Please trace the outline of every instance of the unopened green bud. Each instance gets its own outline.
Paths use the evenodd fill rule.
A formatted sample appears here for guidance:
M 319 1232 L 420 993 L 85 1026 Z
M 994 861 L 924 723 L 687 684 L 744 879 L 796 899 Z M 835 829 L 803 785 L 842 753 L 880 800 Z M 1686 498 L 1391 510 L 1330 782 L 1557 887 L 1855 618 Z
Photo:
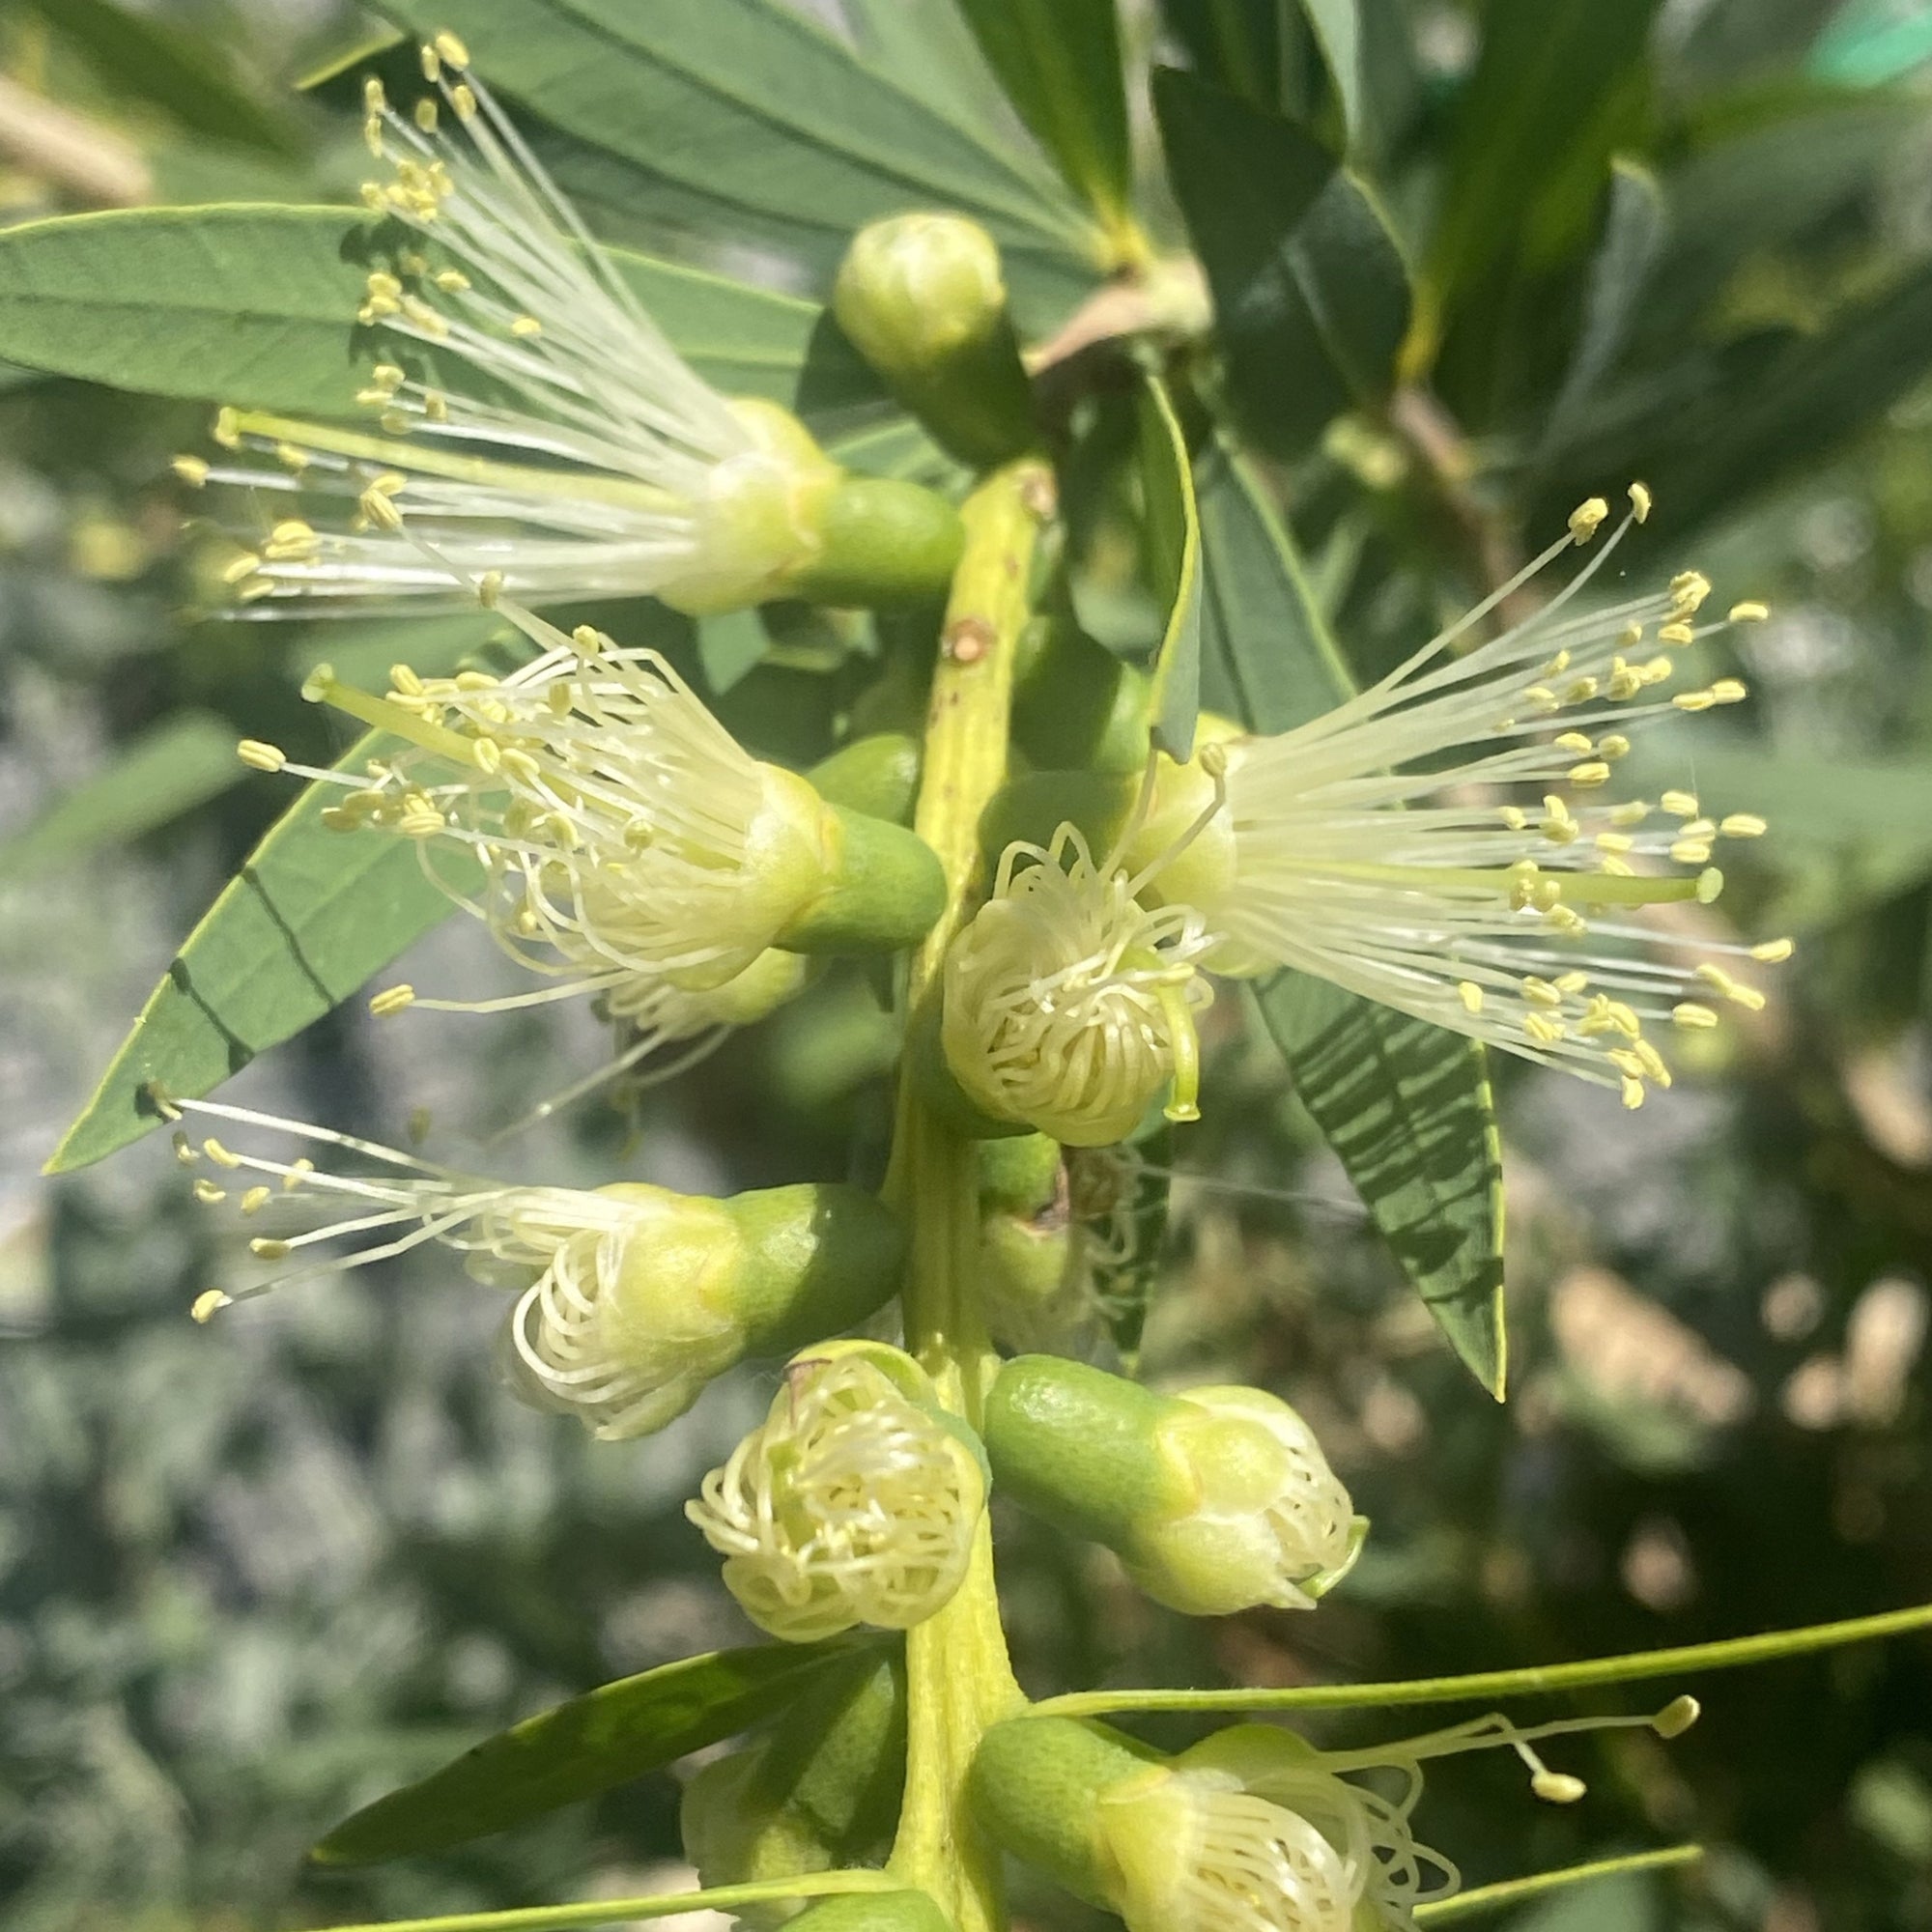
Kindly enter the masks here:
M 911 1889 L 830 1895 L 811 1903 L 791 1922 L 796 1932 L 955 1932 L 951 1920 L 926 1892 Z
M 993 1338 L 1008 1349 L 1075 1352 L 1097 1309 L 1082 1232 L 1074 1225 L 1061 1147 L 1048 1136 L 1033 1134 L 979 1142 L 980 1223 L 980 1277 L 982 1307 Z
M 897 1219 L 867 1192 L 843 1184 L 814 1183 L 753 1191 L 724 1200 L 686 1196 L 643 1183 L 619 1183 L 589 1193 L 537 1189 L 519 1191 L 515 1251 L 548 1264 L 518 1304 L 509 1328 L 513 1381 L 532 1401 L 577 1413 L 601 1438 L 623 1438 L 652 1432 L 688 1408 L 710 1379 L 742 1359 L 782 1352 L 811 1336 L 846 1327 L 874 1312 L 895 1291 L 904 1239 Z
M 949 450 L 973 466 L 985 469 L 1021 453 L 1034 440 L 1030 390 L 1008 308 L 1002 267 L 995 242 L 980 224 L 953 214 L 913 213 L 872 222 L 852 241 L 835 285 L 833 306 L 839 326 L 899 399 Z
M 813 554 L 789 580 L 786 592 L 818 604 L 890 610 L 936 602 L 944 597 L 964 545 L 964 527 L 953 504 L 933 491 L 908 481 L 845 474 L 819 503 Z
M 1002 1489 L 1047 1521 L 1113 1548 L 1136 1584 L 1156 1601 L 1192 1615 L 1218 1615 L 1255 1606 L 1308 1607 L 1350 1568 L 1367 1531 L 1307 1426 L 1290 1406 L 1264 1392 L 1240 1387 L 1205 1387 L 1168 1396 L 1083 1364 L 1038 1355 L 1018 1357 L 1004 1366 L 989 1396 L 983 1430 L 988 1458 Z
M 855 739 L 810 768 L 808 774 L 814 787 L 829 802 L 900 826 L 910 825 L 917 797 L 923 752 L 919 739 L 905 731 L 876 731 Z
M 687 1514 L 725 1560 L 723 1578 L 752 1621 L 782 1640 L 812 1641 L 861 1625 L 909 1629 L 949 1601 L 965 1574 L 988 1485 L 978 1448 L 964 1427 L 943 1409 L 924 1374 L 910 1357 L 877 1343 L 824 1344 L 794 1358 L 764 1423 L 749 1435 L 722 1468 L 712 1471 Z
M 1130 776 L 1137 784 L 1150 752 L 1151 683 L 1146 673 L 1116 657 L 1082 629 L 1063 584 L 1022 638 L 1016 663 L 1012 722 L 1014 742 L 1034 766 L 1046 771 L 1083 770 Z
M 946 903 L 945 870 L 930 846 L 905 827 L 836 805 L 820 803 L 817 890 L 780 927 L 775 943 L 785 950 L 810 953 L 843 953 L 898 950 L 916 944 L 933 924 Z
M 679 1817 L 687 1854 L 706 1887 L 749 1882 L 871 1861 L 888 1851 L 903 1790 L 905 1747 L 904 1669 L 899 1657 L 868 1655 L 828 1674 L 798 1699 L 757 1743 L 702 1768 L 687 1784 Z M 748 1923 L 777 1923 L 797 1914 L 801 1905 L 792 1903 L 748 1910 Z

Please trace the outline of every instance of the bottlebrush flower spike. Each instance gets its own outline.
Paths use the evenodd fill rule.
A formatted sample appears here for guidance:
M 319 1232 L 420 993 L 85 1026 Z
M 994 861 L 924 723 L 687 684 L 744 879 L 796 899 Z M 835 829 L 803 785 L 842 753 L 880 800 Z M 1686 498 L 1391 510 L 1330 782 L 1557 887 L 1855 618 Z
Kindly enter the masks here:
M 1158 897 L 1194 906 L 1224 942 L 1208 960 L 1213 971 L 1247 975 L 1287 965 L 1497 1047 L 1619 1089 L 1631 1107 L 1671 1076 L 1648 1027 L 1708 1028 L 1722 1001 L 1756 1010 L 1765 998 L 1723 962 L 1788 957 L 1787 939 L 1753 947 L 1696 942 L 1706 958 L 1691 967 L 1661 962 L 1636 951 L 1672 937 L 1630 917 L 1639 908 L 1714 899 L 1723 882 L 1711 861 L 1718 840 L 1760 837 L 1765 821 L 1747 813 L 1712 820 L 1688 791 L 1608 801 L 1631 725 L 1663 714 L 1695 714 L 1744 699 L 1745 685 L 1732 678 L 1664 696 L 1683 647 L 1766 615 L 1763 605 L 1742 602 L 1715 624 L 1694 621 L 1712 587 L 1698 572 L 1684 571 L 1663 590 L 1579 612 L 1576 603 L 1651 502 L 1638 484 L 1631 512 L 1583 571 L 1533 616 L 1458 657 L 1452 647 L 1566 550 L 1589 543 L 1608 514 L 1601 497 L 1579 507 L 1567 533 L 1511 582 L 1374 686 L 1312 723 L 1271 738 L 1223 734 L 1188 768 L 1161 763 L 1155 804 L 1134 844 L 1148 850 L 1212 803 L 1212 787 L 1225 784 L 1225 806 L 1154 883 Z
M 401 114 L 373 78 L 365 86 L 367 146 L 393 173 L 361 190 L 370 213 L 412 232 L 412 242 L 370 274 L 356 322 L 386 336 L 388 351 L 356 398 L 378 420 L 370 433 L 231 409 L 217 416 L 215 441 L 251 462 L 179 461 L 185 481 L 237 483 L 293 501 L 227 573 L 244 605 L 346 608 L 451 592 L 451 576 L 400 533 L 403 514 L 463 578 L 494 576 L 530 602 L 650 594 L 694 612 L 731 609 L 806 589 L 814 571 L 835 565 L 851 507 L 896 513 L 893 558 L 873 557 L 882 597 L 943 584 L 960 537 L 951 505 L 913 485 L 848 481 L 792 414 L 769 401 L 721 397 L 686 364 L 469 67 L 466 49 L 445 33 L 422 50 L 431 94 Z M 849 601 L 867 601 L 864 583 L 844 588 Z
M 806 1643 L 862 1625 L 910 1629 L 949 1601 L 964 1577 L 987 1488 L 980 1462 L 926 1391 L 923 1374 L 909 1358 L 876 1345 L 815 1348 L 793 1361 L 768 1416 L 704 1482 L 700 1499 L 687 1506 L 687 1514 L 723 1556 L 724 1581 L 753 1623 L 781 1639 Z
M 210 1289 L 192 1308 L 202 1322 L 232 1302 L 306 1280 L 346 1272 L 434 1242 L 461 1253 L 479 1279 L 522 1291 L 505 1326 L 505 1352 L 514 1387 L 533 1403 L 573 1411 L 601 1438 L 623 1438 L 652 1432 L 687 1409 L 715 1376 L 747 1356 L 782 1352 L 810 1335 L 844 1327 L 874 1312 L 895 1289 L 903 1243 L 896 1219 L 871 1196 L 843 1184 L 797 1184 L 711 1201 L 642 1183 L 617 1183 L 592 1190 L 509 1184 L 462 1173 L 374 1142 L 226 1104 L 155 1094 L 163 1112 L 227 1122 L 359 1156 L 374 1172 L 332 1173 L 305 1155 L 284 1161 L 177 1133 L 177 1155 L 201 1171 L 194 1191 L 209 1206 L 227 1200 L 230 1175 L 258 1176 L 238 1197 L 241 1213 L 271 1223 L 294 1215 L 299 1231 L 251 1240 L 257 1258 L 278 1263 L 317 1245 L 375 1235 L 375 1242 L 296 1268 L 234 1294 Z

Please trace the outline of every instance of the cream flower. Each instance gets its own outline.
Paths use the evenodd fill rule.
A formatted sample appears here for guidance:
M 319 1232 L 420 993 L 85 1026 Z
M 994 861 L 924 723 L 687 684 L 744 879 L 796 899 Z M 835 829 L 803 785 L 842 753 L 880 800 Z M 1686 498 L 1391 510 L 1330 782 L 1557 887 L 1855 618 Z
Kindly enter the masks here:
M 960 1436 L 939 1418 L 936 1402 L 915 1398 L 920 1371 L 905 1357 L 900 1378 L 887 1373 L 877 1358 L 886 1351 L 862 1346 L 848 1352 L 816 1350 L 794 1361 L 763 1425 L 750 1433 L 722 1468 L 710 1472 L 687 1513 L 724 1561 L 724 1580 L 753 1622 L 783 1640 L 810 1642 L 862 1624 L 907 1629 L 943 1606 L 964 1577 L 986 1491 L 980 1466 Z
M 1146 883 L 1112 862 L 1097 867 L 1080 832 L 1063 824 L 1049 848 L 1015 842 L 1002 856 L 991 896 L 952 944 L 945 966 L 942 1038 L 947 1065 L 968 1098 L 993 1120 L 1024 1123 L 1070 1146 L 1098 1146 L 1121 1140 L 1137 1124 L 1151 1103 L 1171 1087 L 1170 1119 L 1197 1118 L 1198 1052 L 1194 1016 L 1211 1002 L 1211 989 L 1196 969 L 1213 944 L 1199 914 L 1180 905 L 1149 911 L 1135 897 Z
M 1670 1073 L 1647 1027 L 1715 1025 L 1718 1002 L 1761 1008 L 1764 996 L 1723 962 L 1785 958 L 1788 940 L 1749 948 L 1699 941 L 1697 965 L 1663 964 L 1641 951 L 1672 936 L 1631 916 L 1641 907 L 1712 900 L 1723 883 L 1711 862 L 1718 841 L 1761 836 L 1765 822 L 1749 813 L 1712 820 L 1691 793 L 1668 789 L 1653 799 L 1614 798 L 1615 770 L 1639 721 L 1729 705 L 1747 695 L 1735 678 L 1665 696 L 1684 647 L 1766 615 L 1763 605 L 1741 603 L 1715 624 L 1696 621 L 1712 586 L 1698 572 L 1682 572 L 1665 590 L 1584 609 L 1580 599 L 1651 498 L 1634 485 L 1632 512 L 1577 577 L 1531 617 L 1457 656 L 1455 648 L 1497 606 L 1572 546 L 1587 544 L 1608 513 L 1601 498 L 1580 507 L 1566 535 L 1514 580 L 1379 682 L 1324 716 L 1277 737 L 1228 737 L 1210 748 L 1214 770 L 1165 765 L 1140 845 L 1150 848 L 1207 803 L 1215 772 L 1225 772 L 1226 807 L 1157 881 L 1158 895 L 1194 906 L 1223 941 L 1208 965 L 1241 975 L 1288 965 L 1494 1046 L 1619 1088 L 1629 1106 Z

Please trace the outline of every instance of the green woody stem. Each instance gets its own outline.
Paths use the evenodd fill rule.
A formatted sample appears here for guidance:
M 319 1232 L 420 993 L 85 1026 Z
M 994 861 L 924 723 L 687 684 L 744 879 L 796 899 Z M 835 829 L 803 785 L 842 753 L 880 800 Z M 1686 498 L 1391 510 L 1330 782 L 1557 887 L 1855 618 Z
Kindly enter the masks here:
M 909 1019 L 936 997 L 946 950 L 970 911 L 980 881 L 978 821 L 1006 774 L 1014 655 L 1028 611 L 1028 581 L 1040 525 L 1052 502 L 1049 473 L 1039 465 L 1020 462 L 992 474 L 964 505 L 965 548 L 949 601 L 929 705 L 915 829 L 938 855 L 947 876 L 947 907 L 914 958 L 907 994 Z M 966 1809 L 965 1781 L 979 1739 L 990 1723 L 1011 1713 L 1021 1697 L 1009 1666 L 995 1590 L 989 1531 L 982 1519 L 968 1578 L 945 1608 L 908 1633 L 908 1746 L 906 1797 L 891 1868 L 896 1877 L 928 1889 L 963 1932 L 1005 1932 L 997 1853 L 981 1839 Z M 906 1340 L 950 1406 L 977 1425 L 994 1366 L 973 1268 L 980 1239 L 976 1148 L 927 1109 L 909 1078 L 901 1078 L 888 1194 L 909 1228 L 910 1253 L 904 1293 Z

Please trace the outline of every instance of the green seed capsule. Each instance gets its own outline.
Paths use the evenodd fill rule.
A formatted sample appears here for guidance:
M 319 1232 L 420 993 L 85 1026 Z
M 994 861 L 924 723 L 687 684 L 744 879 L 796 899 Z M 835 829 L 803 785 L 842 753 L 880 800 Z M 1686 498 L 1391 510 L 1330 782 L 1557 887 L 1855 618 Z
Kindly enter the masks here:
M 1366 1531 L 1305 1423 L 1288 1405 L 1257 1389 L 1208 1386 L 1170 1397 L 1084 1364 L 1037 1354 L 1017 1358 L 1003 1367 L 988 1400 L 982 1434 L 995 1478 L 1004 1491 L 1047 1521 L 1113 1548 L 1136 1584 L 1158 1602 L 1195 1615 L 1226 1614 L 1264 1604 L 1307 1608 L 1351 1566 Z

